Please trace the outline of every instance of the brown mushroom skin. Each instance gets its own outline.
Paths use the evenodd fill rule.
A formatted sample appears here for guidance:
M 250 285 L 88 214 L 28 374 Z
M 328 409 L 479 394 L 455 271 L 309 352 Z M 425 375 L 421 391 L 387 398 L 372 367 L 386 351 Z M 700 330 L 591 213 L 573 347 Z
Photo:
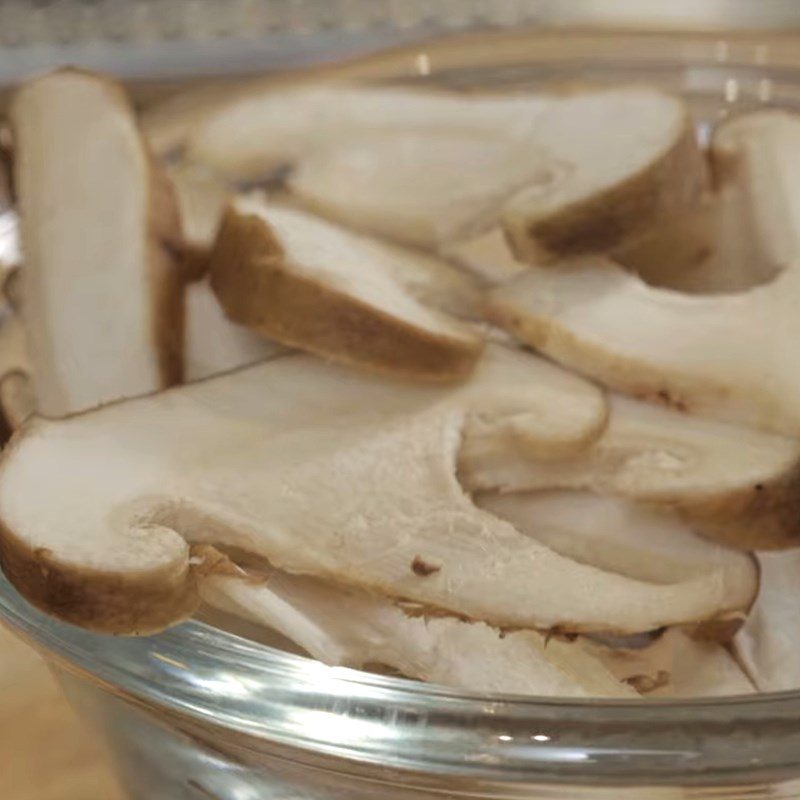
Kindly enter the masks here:
M 558 259 L 612 250 L 634 240 L 688 207 L 699 204 L 709 189 L 709 170 L 696 141 L 694 129 L 687 114 L 683 130 L 676 142 L 656 161 L 624 181 L 580 200 L 554 214 L 526 220 L 524 193 L 510 204 L 505 215 L 505 228 L 509 245 L 520 261 L 542 264 Z
M 242 215 L 230 209 L 226 212 L 210 261 L 211 286 L 229 318 L 280 342 L 350 365 L 418 380 L 449 381 L 462 379 L 472 372 L 483 349 L 483 341 L 441 336 L 419 329 L 355 299 L 345 296 L 314 280 L 286 267 L 282 247 L 268 224 L 255 215 Z

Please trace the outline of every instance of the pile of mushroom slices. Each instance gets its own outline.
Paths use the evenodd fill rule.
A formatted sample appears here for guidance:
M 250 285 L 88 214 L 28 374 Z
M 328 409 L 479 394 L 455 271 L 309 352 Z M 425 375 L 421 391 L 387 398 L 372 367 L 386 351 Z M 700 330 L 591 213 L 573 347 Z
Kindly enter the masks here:
M 103 76 L 63 70 L 22 85 L 12 103 L 13 174 L 25 264 L 5 282 L 10 304 L 1 332 L 0 406 L 16 432 L 0 464 L 0 559 L 6 575 L 30 602 L 69 622 L 116 634 L 148 634 L 197 614 L 258 636 L 280 634 L 287 645 L 330 664 L 375 669 L 479 692 L 582 697 L 682 697 L 737 694 L 800 686 L 794 629 L 800 610 L 800 459 L 800 315 L 800 116 L 766 110 L 721 123 L 703 152 L 683 100 L 650 88 L 622 86 L 574 94 L 468 94 L 336 84 L 252 85 L 213 104 L 182 98 L 137 119 L 122 88 Z

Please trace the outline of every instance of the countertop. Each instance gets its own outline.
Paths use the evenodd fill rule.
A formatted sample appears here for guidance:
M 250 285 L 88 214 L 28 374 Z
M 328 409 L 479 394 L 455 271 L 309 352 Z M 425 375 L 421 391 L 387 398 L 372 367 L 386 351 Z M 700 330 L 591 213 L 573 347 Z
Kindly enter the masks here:
M 122 800 L 122 795 L 115 785 L 99 744 L 71 711 L 41 658 L 29 647 L 0 626 L 0 799 L 5 800 Z

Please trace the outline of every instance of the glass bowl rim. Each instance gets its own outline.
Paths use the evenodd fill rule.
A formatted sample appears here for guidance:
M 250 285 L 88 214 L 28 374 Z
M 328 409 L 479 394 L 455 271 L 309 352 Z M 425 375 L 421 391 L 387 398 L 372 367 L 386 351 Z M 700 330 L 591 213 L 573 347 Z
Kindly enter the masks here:
M 480 694 L 324 664 L 257 643 L 192 620 L 152 637 L 130 638 L 96 634 L 59 621 L 30 606 L 0 573 L 0 619 L 56 666 L 128 700 L 197 731 L 198 727 L 243 737 L 250 743 L 291 752 L 291 759 L 314 766 L 321 757 L 327 769 L 358 775 L 376 769 L 505 784 L 510 781 L 578 785 L 738 785 L 758 780 L 782 780 L 800 777 L 800 691 L 686 700 L 569 699 Z M 743 738 L 747 743 L 748 757 L 743 759 Z

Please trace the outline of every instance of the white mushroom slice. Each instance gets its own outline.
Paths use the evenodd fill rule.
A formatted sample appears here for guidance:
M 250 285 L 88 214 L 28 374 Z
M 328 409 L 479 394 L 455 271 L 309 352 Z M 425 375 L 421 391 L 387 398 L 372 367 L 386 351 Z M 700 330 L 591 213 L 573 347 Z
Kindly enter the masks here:
M 244 366 L 288 352 L 285 348 L 227 320 L 207 282 L 189 285 L 186 289 L 186 341 L 184 349 L 184 376 L 187 381 L 197 380 Z M 7 313 L 0 315 L 0 413 L 13 431 L 36 411 L 36 401 L 31 378 L 32 368 L 25 329 L 18 313 Z M 12 282 L 16 293 L 19 274 L 15 269 L 4 285 L 5 291 Z
M 707 580 L 720 581 L 726 586 L 735 603 L 746 602 L 754 597 L 758 586 L 758 573 L 754 561 L 749 555 L 700 538 L 673 513 L 617 498 L 598 496 L 587 492 L 565 491 L 546 491 L 526 493 L 480 495 L 475 499 L 478 505 L 514 525 L 517 530 L 530 536 L 560 554 L 579 562 L 645 581 L 657 583 L 679 583 L 693 576 L 704 576 Z
M 9 178 L 7 165 L 4 158 L 5 154 L 0 149 L 0 284 L 5 285 L 10 274 L 16 273 L 21 261 L 21 254 L 19 236 L 19 223 L 18 216 L 12 205 L 11 193 L 8 184 Z
M 734 118 L 719 125 L 713 134 L 711 151 L 715 172 L 720 182 L 734 182 L 743 187 L 746 197 L 746 209 L 739 223 L 749 232 L 749 237 L 764 253 L 764 260 L 775 270 L 796 262 L 800 256 L 800 201 L 796 196 L 793 182 L 800 159 L 797 154 L 800 137 L 800 116 L 788 112 L 777 110 L 765 110 Z
M 734 639 L 734 650 L 741 664 L 760 691 L 796 690 L 800 685 L 800 649 L 797 643 L 797 631 L 800 626 L 800 549 L 773 554 L 765 553 L 758 555 L 761 571 L 761 585 L 758 597 L 745 624 Z
M 503 220 L 515 251 L 522 261 L 548 261 L 561 255 L 613 248 L 696 201 L 707 182 L 707 174 L 685 106 L 680 100 L 646 88 L 626 87 L 555 98 L 543 110 L 502 128 L 460 128 L 455 120 L 439 131 L 405 125 L 394 131 L 358 132 L 319 146 L 299 162 L 289 181 L 292 189 L 317 211 L 351 225 L 408 243 L 432 247 L 488 229 Z
M 12 431 L 18 428 L 36 412 L 36 401 L 30 376 L 21 372 L 15 372 L 5 375 L 0 381 L 0 408 L 4 419 Z
M 769 264 L 748 221 L 750 203 L 747 188 L 740 180 L 725 182 L 712 198 L 692 213 L 684 214 L 670 225 L 663 226 L 636 246 L 615 254 L 615 259 L 638 272 L 649 285 L 695 294 L 718 294 L 742 291 L 774 279 L 778 265 Z
M 178 242 L 180 226 L 171 186 L 155 167 L 137 129 L 134 115 L 122 88 L 107 79 L 79 71 L 63 70 L 29 82 L 16 94 L 10 112 L 15 135 L 16 185 L 21 213 L 25 266 L 22 271 L 23 313 L 28 334 L 39 413 L 56 418 L 125 397 L 152 392 L 179 381 L 181 372 L 182 316 L 180 276 L 172 255 Z
M 154 153 L 160 157 L 170 157 L 183 150 L 188 139 L 209 114 L 214 113 L 250 88 L 239 78 L 228 79 L 202 80 L 189 87 L 183 87 L 178 91 L 159 98 L 148 104 L 140 111 L 140 125 Z
M 31 383 L 31 366 L 25 329 L 17 314 L 7 312 L 0 317 L 0 410 L 4 419 L 13 430 L 19 427 L 35 410 L 35 400 Z
M 718 197 L 709 195 L 693 206 L 656 225 L 642 237 L 616 251 L 613 256 L 617 262 L 637 273 L 650 285 L 689 291 L 686 287 L 698 284 L 697 274 L 708 272 L 709 263 L 722 262 L 721 258 L 716 258 L 719 238 L 717 234 L 721 204 Z
M 800 441 L 691 416 L 625 397 L 611 397 L 609 421 L 604 433 L 593 445 L 575 457 L 558 460 L 536 458 L 533 452 L 500 436 L 466 440 L 459 457 L 459 474 L 467 490 L 512 492 L 567 488 L 620 496 L 667 506 L 679 511 L 698 531 L 723 542 L 749 548 L 788 546 L 800 539 Z
M 464 422 L 464 448 L 470 452 L 486 452 L 494 448 L 506 448 L 543 459 L 561 458 L 579 453 L 589 446 L 604 432 L 608 419 L 608 407 L 604 394 L 588 382 L 542 359 L 498 345 L 493 345 L 488 363 L 482 366 L 482 381 L 492 381 L 492 403 L 482 400 L 480 411 L 473 411 Z
M 503 211 L 504 225 L 515 254 L 522 262 L 539 263 L 570 255 L 611 250 L 642 234 L 696 203 L 708 186 L 708 174 L 687 109 L 681 100 L 648 88 L 624 87 L 566 97 L 538 118 L 534 134 L 535 144 L 544 149 L 556 167 L 556 178 L 549 183 L 524 189 L 508 202 Z
M 526 342 L 550 356 L 623 392 L 660 399 L 693 413 L 740 422 L 776 432 L 800 435 L 800 349 L 785 346 L 800 334 L 796 305 L 800 284 L 800 117 L 769 113 L 768 119 L 747 129 L 749 145 L 742 155 L 752 167 L 752 196 L 765 218 L 773 214 L 768 235 L 779 239 L 785 270 L 771 282 L 740 293 L 709 296 L 688 295 L 650 287 L 612 262 L 597 258 L 565 263 L 557 269 L 533 269 L 494 292 L 490 300 L 490 317 Z M 771 230 L 776 226 L 783 232 L 779 236 Z
M 385 665 L 409 677 L 476 692 L 579 697 L 635 697 L 637 693 L 614 678 L 598 659 L 579 646 L 532 631 L 503 632 L 480 622 L 471 622 L 445 617 L 426 618 L 410 615 L 391 600 L 354 589 L 337 587 L 316 579 L 274 571 L 259 583 L 250 576 L 212 575 L 200 581 L 200 593 L 205 603 L 279 631 L 314 657 L 328 664 L 360 668 L 370 665 Z
M 472 380 L 452 389 L 393 382 L 348 371 L 308 356 L 290 355 L 247 369 L 57 422 L 37 421 L 8 451 L 0 474 L 0 557 L 5 574 L 35 604 L 74 622 L 98 629 L 131 633 L 159 629 L 189 614 L 198 603 L 189 543 L 218 543 L 263 557 L 287 572 L 309 574 L 503 627 L 552 628 L 628 633 L 725 616 L 740 609 L 722 584 L 692 577 L 676 585 L 649 584 L 571 561 L 517 531 L 512 525 L 476 507 L 456 480 L 455 462 L 466 420 L 507 402 L 509 384 L 524 381 L 525 354 L 491 347 Z
M 463 95 L 414 89 L 342 86 L 278 88 L 267 84 L 249 93 L 239 93 L 229 102 L 208 113 L 196 126 L 188 141 L 187 154 L 190 159 L 211 166 L 219 175 L 236 180 L 255 180 L 334 142 L 346 142 L 354 136 L 368 134 L 385 135 L 405 131 L 434 136 L 442 133 L 504 135 L 519 129 L 527 129 L 552 102 L 551 98 L 533 95 Z
M 595 441 L 605 428 L 608 418 L 608 407 L 604 394 L 592 384 L 530 353 L 494 344 L 489 347 L 488 355 L 480 365 L 475 380 L 465 384 L 462 390 L 468 397 L 477 399 L 463 425 L 463 436 L 469 447 L 477 449 L 498 441 L 542 458 L 557 458 L 579 452 Z
M 694 698 L 730 696 L 754 693 L 755 687 L 726 649 L 718 644 L 697 640 L 680 629 L 674 628 L 668 630 L 651 645 L 638 649 L 615 649 L 593 644 L 583 640 L 584 648 L 604 663 L 611 673 L 643 694 L 650 697 Z
M 344 363 L 421 379 L 448 380 L 465 377 L 474 367 L 483 348 L 483 339 L 477 329 L 433 307 L 443 297 L 451 304 L 460 296 L 450 293 L 453 285 L 461 289 L 461 296 L 475 297 L 470 280 L 446 262 L 361 236 L 298 210 L 269 206 L 254 198 L 238 198 L 226 215 L 211 260 L 211 284 L 229 318 L 286 345 L 294 346 Z
M 676 649 L 673 659 L 673 666 L 669 681 L 663 688 L 654 690 L 652 697 L 695 698 L 731 696 L 754 694 L 756 690 L 753 684 L 726 649 L 721 645 L 697 639 L 682 633 L 682 642 Z
M 505 283 L 527 270 L 527 266 L 515 258 L 511 252 L 502 229 L 497 227 L 475 237 L 454 243 L 442 250 L 443 254 L 465 269 L 476 275 L 488 286 L 496 286 Z
M 208 266 L 208 258 L 217 235 L 225 208 L 231 196 L 228 186 L 209 171 L 198 165 L 182 162 L 169 168 L 169 175 L 175 189 L 180 212 L 183 236 L 182 259 L 186 277 L 193 280 L 198 279 L 204 275 Z
M 546 185 L 557 177 L 549 161 L 531 140 L 530 128 L 515 138 L 513 132 L 455 132 L 405 131 L 369 136 L 359 135 L 315 149 L 313 153 L 301 160 L 289 179 L 290 189 L 311 209 L 349 226 L 404 243 L 434 249 L 445 243 L 468 237 L 498 223 L 501 207 L 511 194 L 524 187 Z
M 643 273 L 650 284 L 689 293 L 716 294 L 744 291 L 772 280 L 783 265 L 770 262 L 761 242 L 757 238 L 750 220 L 750 212 L 752 201 L 745 179 L 746 173 L 734 180 L 727 181 L 717 189 L 712 206 L 707 212 L 711 215 L 712 231 L 714 243 L 709 256 L 701 261 L 694 267 L 668 277 L 666 241 L 662 261 L 662 279 L 653 280 L 650 274 Z M 694 228 L 698 236 L 702 236 L 696 219 Z
M 14 267 L 5 272 L 0 279 L 0 294 L 7 303 L 11 311 L 17 314 L 21 314 L 22 302 L 21 279 L 21 271 L 20 267 Z
M 771 280 L 791 259 L 792 238 L 786 222 L 764 198 L 769 197 L 771 176 L 769 162 L 762 163 L 766 152 L 759 142 L 760 128 L 778 124 L 783 113 L 770 111 L 728 120 L 718 125 L 711 140 L 710 154 L 716 181 L 715 192 L 699 206 L 679 215 L 670 223 L 658 226 L 643 239 L 614 254 L 617 261 L 635 270 L 650 284 L 692 293 L 718 293 L 744 290 Z
M 286 352 L 286 348 L 244 327 L 231 322 L 225 316 L 207 281 L 189 284 L 186 288 L 186 317 L 184 355 L 184 376 L 187 381 L 198 380 L 274 357 Z

